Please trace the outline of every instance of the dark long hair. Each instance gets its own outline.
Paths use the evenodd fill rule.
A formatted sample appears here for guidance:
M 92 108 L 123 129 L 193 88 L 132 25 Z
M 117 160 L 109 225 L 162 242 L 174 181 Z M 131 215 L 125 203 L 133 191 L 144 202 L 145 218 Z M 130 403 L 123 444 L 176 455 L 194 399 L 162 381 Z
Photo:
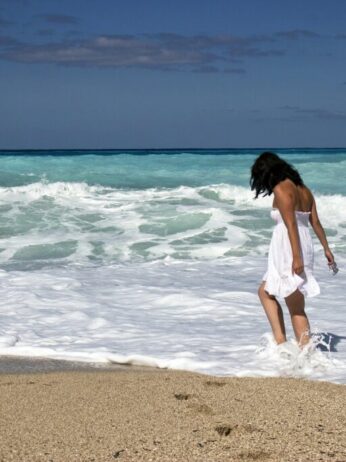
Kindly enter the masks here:
M 255 199 L 261 194 L 265 195 L 271 195 L 275 186 L 282 181 L 286 179 L 289 179 L 298 186 L 299 185 L 303 186 L 304 184 L 302 179 L 298 171 L 286 161 L 280 158 L 277 154 L 268 151 L 262 153 L 255 161 L 251 169 L 251 177 L 250 182 L 251 190 L 255 190 Z

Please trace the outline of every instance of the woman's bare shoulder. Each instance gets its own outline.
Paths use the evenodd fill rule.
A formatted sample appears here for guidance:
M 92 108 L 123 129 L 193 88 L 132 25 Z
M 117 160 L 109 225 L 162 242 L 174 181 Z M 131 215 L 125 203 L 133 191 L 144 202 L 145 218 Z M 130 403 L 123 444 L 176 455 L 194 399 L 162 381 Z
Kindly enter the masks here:
M 274 186 L 273 191 L 275 190 L 278 191 L 289 191 L 295 188 L 295 184 L 290 180 L 287 177 L 286 179 L 281 181 Z
M 295 191 L 296 187 L 296 186 L 290 179 L 286 179 L 284 180 L 279 182 L 273 189 L 274 193 L 291 193 Z
M 296 207 L 297 194 L 296 191 L 296 186 L 290 179 L 285 179 L 277 184 L 273 189 L 274 196 L 273 203 L 273 208 L 278 208 L 280 204 L 289 204 L 287 203 L 293 204 L 293 207 Z

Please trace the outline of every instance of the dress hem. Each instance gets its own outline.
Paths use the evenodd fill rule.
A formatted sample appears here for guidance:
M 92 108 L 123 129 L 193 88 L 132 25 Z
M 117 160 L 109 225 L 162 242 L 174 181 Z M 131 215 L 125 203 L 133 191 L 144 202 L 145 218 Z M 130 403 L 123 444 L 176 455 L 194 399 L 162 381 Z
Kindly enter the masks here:
M 303 278 L 296 274 L 288 275 L 283 278 L 279 276 L 275 278 L 271 277 L 268 278 L 268 272 L 263 276 L 262 280 L 265 284 L 264 289 L 268 294 L 273 296 L 285 298 L 293 294 L 298 289 L 302 294 L 308 298 L 311 298 L 320 294 L 320 289 L 319 285 L 313 275 L 309 275 Z

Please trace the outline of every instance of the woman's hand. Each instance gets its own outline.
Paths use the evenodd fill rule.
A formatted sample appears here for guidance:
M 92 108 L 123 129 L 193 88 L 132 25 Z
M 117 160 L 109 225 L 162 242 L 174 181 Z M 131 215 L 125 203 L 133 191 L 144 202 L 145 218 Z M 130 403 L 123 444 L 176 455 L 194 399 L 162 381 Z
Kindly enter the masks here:
M 332 266 L 334 263 L 335 262 L 334 257 L 332 253 L 328 247 L 326 250 L 325 248 L 325 257 L 326 257 L 328 262 L 328 266 Z
M 296 274 L 299 275 L 304 272 L 304 264 L 302 259 L 299 255 L 299 257 L 293 257 L 292 268 L 292 274 Z

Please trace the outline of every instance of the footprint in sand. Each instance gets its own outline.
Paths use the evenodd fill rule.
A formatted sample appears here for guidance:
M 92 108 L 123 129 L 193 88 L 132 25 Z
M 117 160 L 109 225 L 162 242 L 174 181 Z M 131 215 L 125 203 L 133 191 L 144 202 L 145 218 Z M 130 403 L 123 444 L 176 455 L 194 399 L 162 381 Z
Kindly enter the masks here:
M 229 425 L 219 425 L 215 427 L 215 431 L 221 436 L 228 436 L 234 428 Z
M 191 396 L 190 394 L 184 393 L 175 393 L 174 395 L 177 400 L 186 400 L 190 398 Z
M 222 382 L 209 380 L 203 383 L 206 384 L 204 385 L 215 387 L 221 387 L 223 386 L 227 384 L 224 382 Z

